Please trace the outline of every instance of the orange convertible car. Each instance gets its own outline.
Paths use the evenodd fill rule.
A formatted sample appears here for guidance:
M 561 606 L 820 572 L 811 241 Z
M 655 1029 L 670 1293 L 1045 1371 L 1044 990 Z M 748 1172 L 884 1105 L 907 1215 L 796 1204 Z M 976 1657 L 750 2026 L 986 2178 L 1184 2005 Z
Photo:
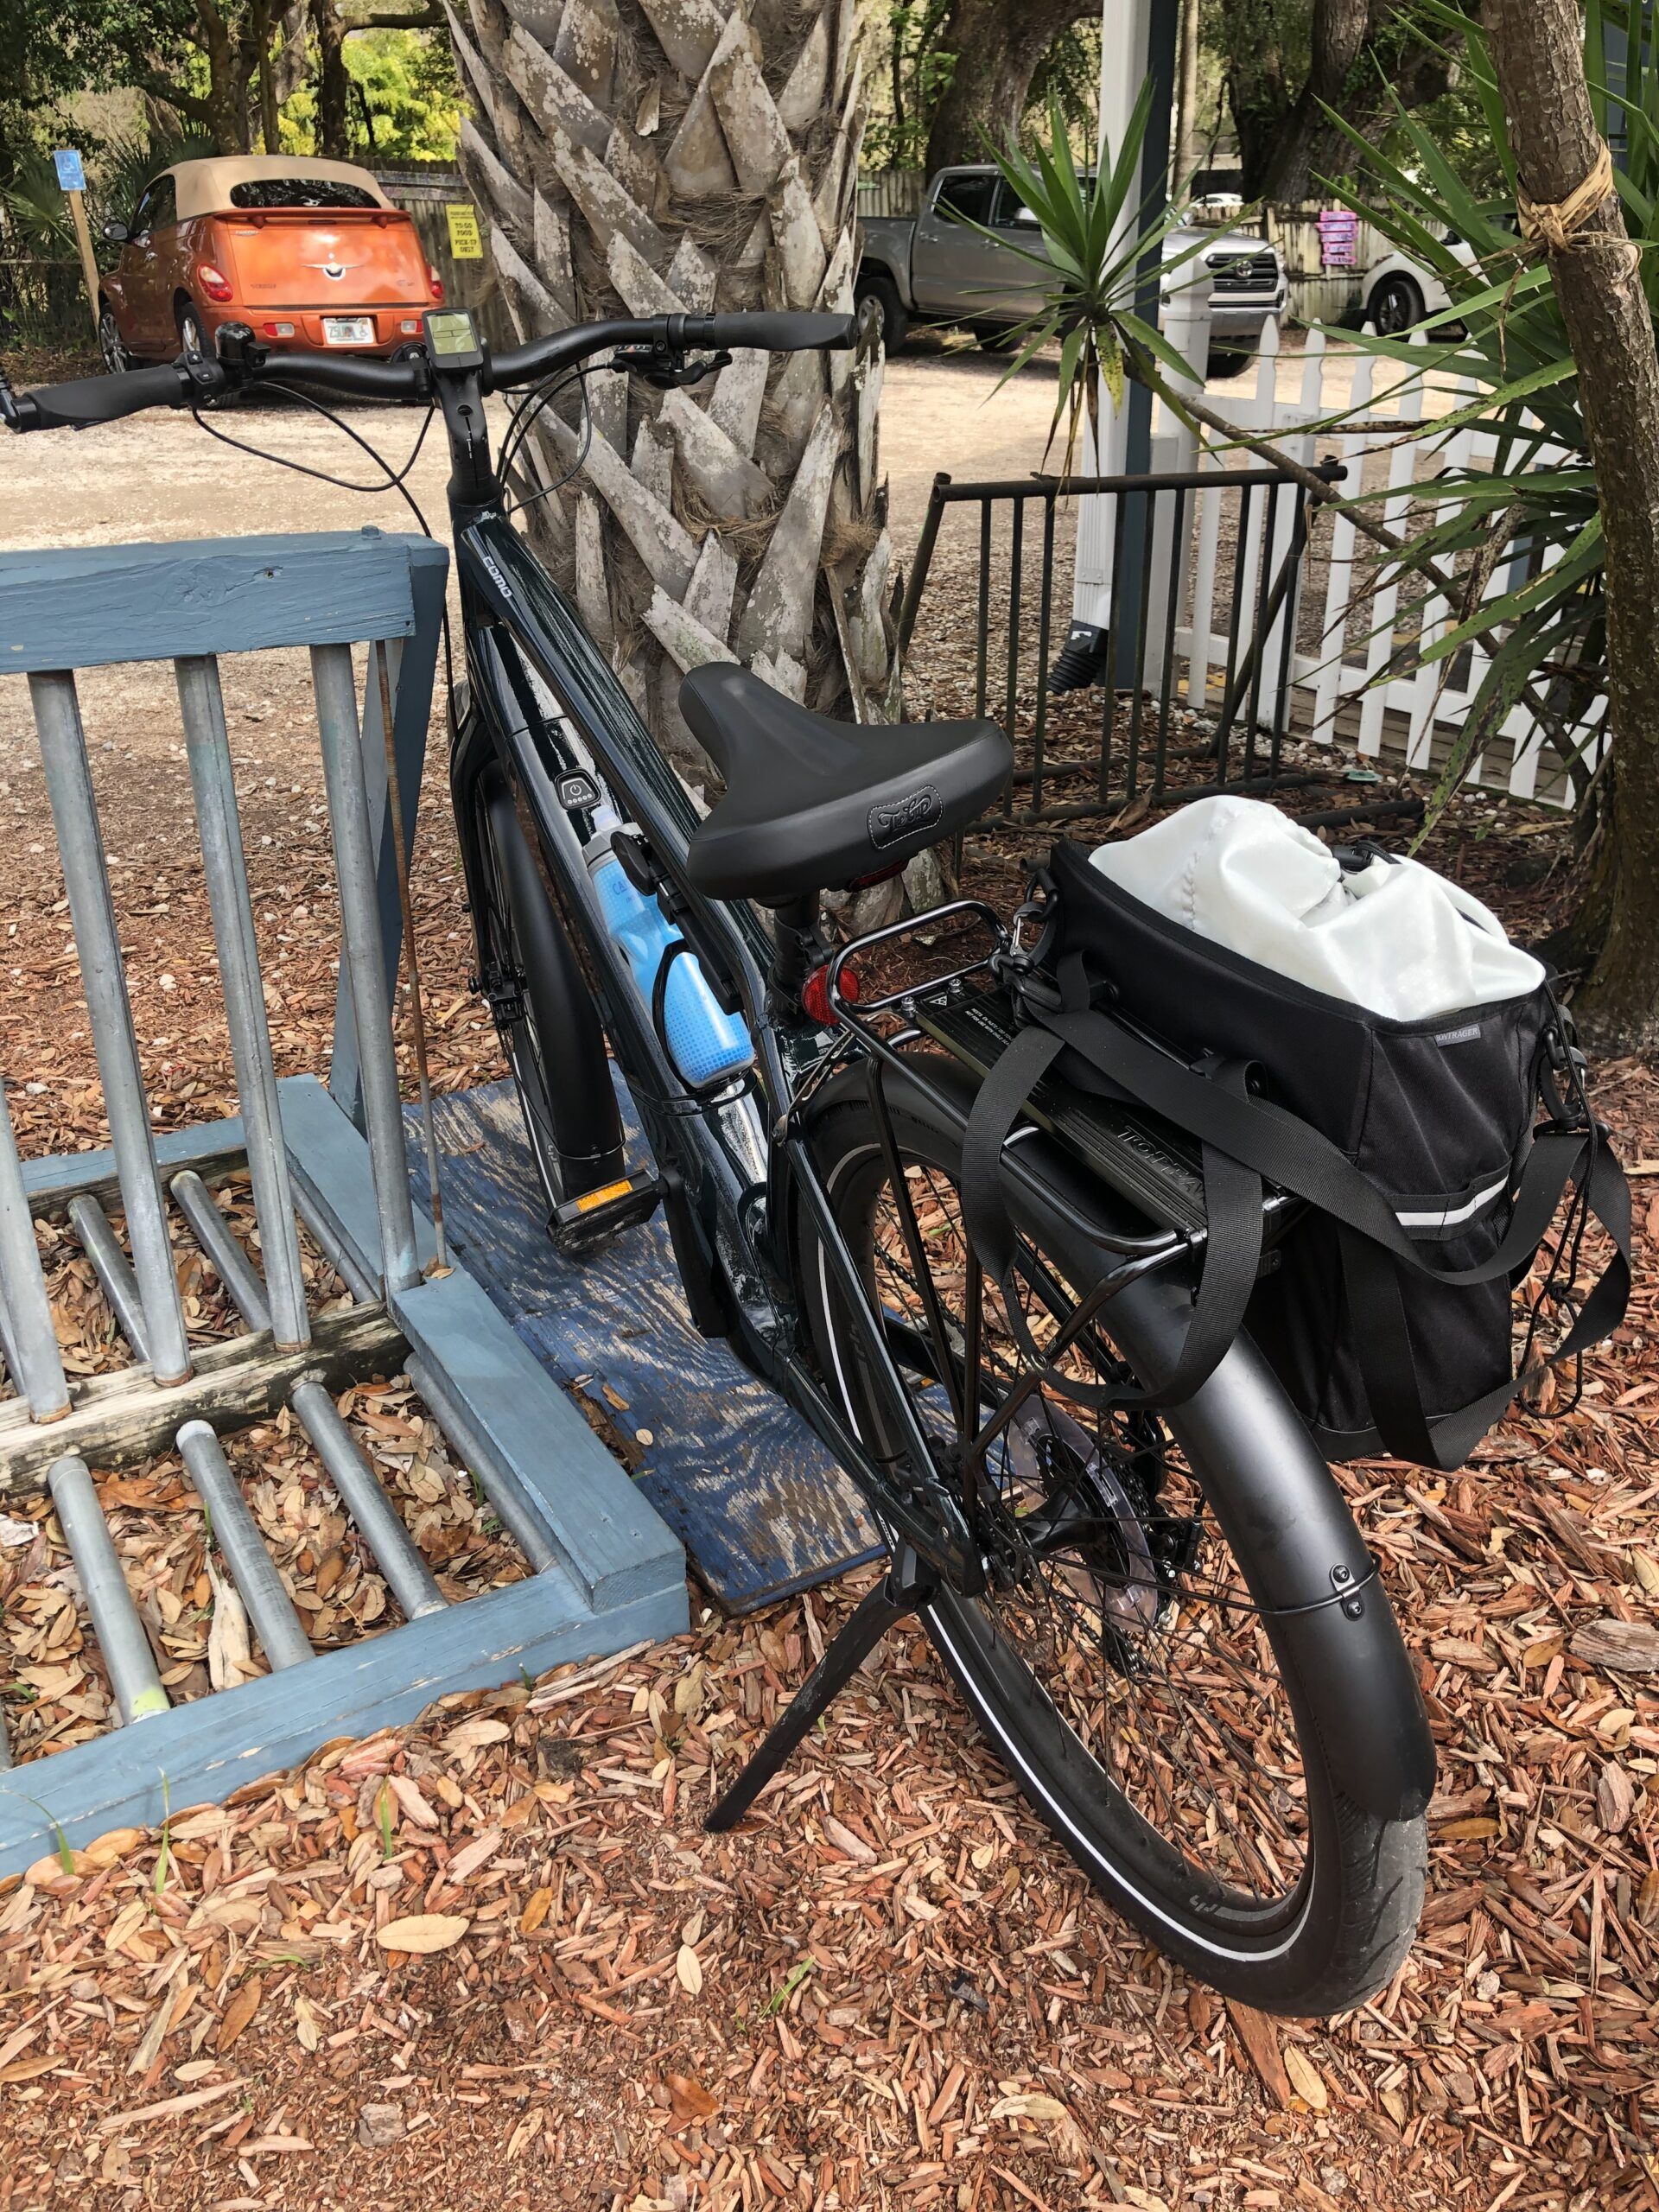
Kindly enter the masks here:
M 419 338 L 422 312 L 444 297 L 437 271 L 427 262 L 410 215 L 393 206 L 372 175 L 358 167 L 333 160 L 249 156 L 185 161 L 161 172 L 144 188 L 130 225 L 107 224 L 105 235 L 121 247 L 117 267 L 103 280 L 99 335 L 107 365 L 117 372 L 138 360 L 171 359 L 180 349 L 211 352 L 219 324 L 244 321 L 271 346 L 388 356 Z

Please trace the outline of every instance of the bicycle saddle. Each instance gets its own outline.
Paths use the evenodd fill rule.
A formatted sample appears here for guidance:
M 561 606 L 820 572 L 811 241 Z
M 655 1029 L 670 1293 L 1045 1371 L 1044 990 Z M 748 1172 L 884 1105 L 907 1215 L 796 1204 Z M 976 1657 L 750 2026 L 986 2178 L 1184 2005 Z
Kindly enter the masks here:
M 685 675 L 677 695 L 685 721 L 725 777 L 726 792 L 690 840 L 690 880 L 705 894 L 778 905 L 820 890 L 836 890 L 885 874 L 975 820 L 1002 791 L 1013 770 L 1012 750 L 1000 726 L 982 720 L 854 726 L 809 710 L 735 664 L 708 664 Z

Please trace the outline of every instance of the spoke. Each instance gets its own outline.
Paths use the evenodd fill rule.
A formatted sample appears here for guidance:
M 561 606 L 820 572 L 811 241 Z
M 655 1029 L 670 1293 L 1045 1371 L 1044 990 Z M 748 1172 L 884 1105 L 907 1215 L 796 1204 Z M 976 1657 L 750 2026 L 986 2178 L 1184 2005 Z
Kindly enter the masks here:
M 887 1106 L 880 1063 L 872 1057 L 868 1088 L 902 1235 L 909 1255 L 936 1359 L 938 1376 L 946 1390 L 959 1434 L 966 1435 L 956 1355 L 947 1339 L 937 1287 L 925 1252 L 906 1170 L 899 1159 Z
M 1258 1611 L 1198 1491 L 1154 1416 L 1120 1408 L 1090 1411 L 1033 1372 L 1019 1351 L 1001 1286 L 986 1281 L 963 1230 L 957 1187 L 932 1164 L 903 1160 L 887 1128 L 868 1259 L 877 1301 L 912 1332 L 904 1378 L 927 1433 L 960 1450 L 969 1507 L 998 1567 L 985 1601 L 1065 1721 L 1166 1843 L 1260 1903 L 1278 1903 L 1295 1884 L 1306 1858 L 1306 1798 L 1294 1732 Z M 1102 1331 L 1106 1310 L 1096 1293 L 1071 1293 L 1039 1252 L 1020 1244 L 1011 1289 L 1043 1360 L 1071 1381 L 1134 1382 Z M 1190 1567 L 1165 1567 L 1185 1550 Z M 933 1375 L 918 1371 L 929 1345 Z

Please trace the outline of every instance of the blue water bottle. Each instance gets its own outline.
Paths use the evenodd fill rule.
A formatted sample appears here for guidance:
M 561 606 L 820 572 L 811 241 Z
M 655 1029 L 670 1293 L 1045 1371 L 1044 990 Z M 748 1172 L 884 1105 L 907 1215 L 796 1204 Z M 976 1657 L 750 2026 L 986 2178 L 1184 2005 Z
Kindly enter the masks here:
M 687 1084 L 699 1090 L 722 1078 L 734 1076 L 753 1064 L 753 1046 L 745 1026 L 721 1008 L 694 953 L 683 950 L 673 958 L 664 992 L 663 1027 L 671 1059 Z M 681 934 L 667 921 L 654 899 L 643 895 L 628 879 L 612 849 L 613 834 L 622 826 L 613 810 L 605 805 L 595 816 L 595 832 L 583 850 L 607 926 L 626 955 L 635 984 L 649 1008 L 659 969 L 672 946 L 684 943 Z

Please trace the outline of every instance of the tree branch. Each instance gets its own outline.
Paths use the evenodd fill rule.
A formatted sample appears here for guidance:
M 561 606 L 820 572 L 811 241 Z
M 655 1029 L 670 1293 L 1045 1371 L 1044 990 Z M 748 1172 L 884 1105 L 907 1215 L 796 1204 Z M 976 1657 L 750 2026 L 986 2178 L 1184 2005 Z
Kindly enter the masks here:
M 128 79 L 135 90 L 153 99 L 162 102 L 197 123 L 210 125 L 213 119 L 213 105 L 207 98 L 187 91 L 171 80 L 153 71 L 134 71 Z
M 441 0 L 383 0 L 383 4 L 354 4 L 353 0 L 341 0 L 336 10 L 346 34 L 374 29 L 441 29 L 447 23 Z

